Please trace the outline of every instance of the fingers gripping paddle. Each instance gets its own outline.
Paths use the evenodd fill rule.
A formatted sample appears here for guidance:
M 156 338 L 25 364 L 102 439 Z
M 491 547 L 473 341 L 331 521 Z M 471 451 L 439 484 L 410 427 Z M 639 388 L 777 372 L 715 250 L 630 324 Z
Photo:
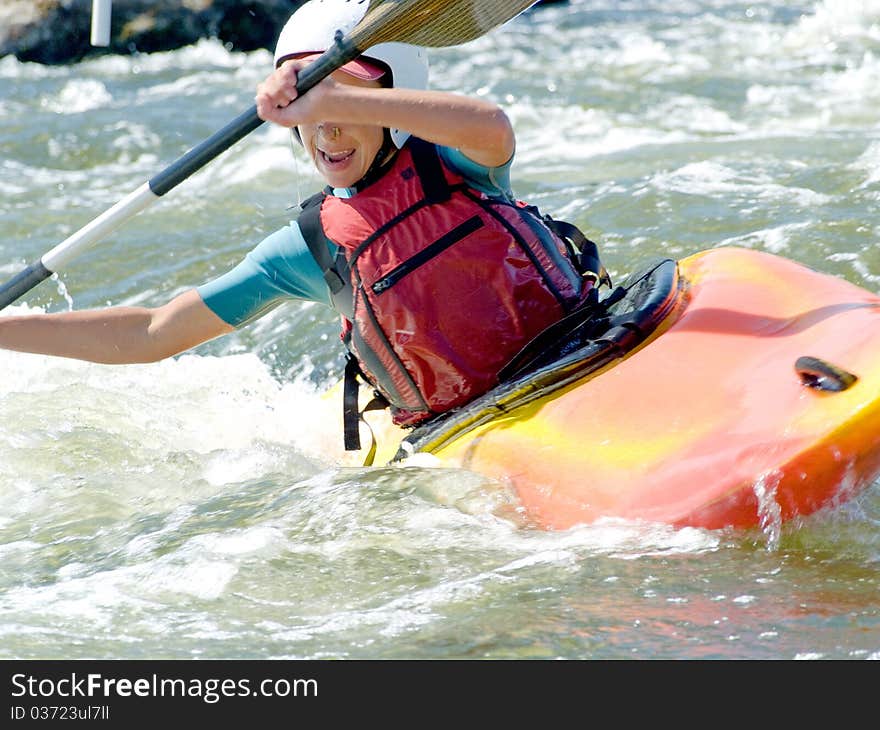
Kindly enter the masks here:
M 396 41 L 431 47 L 453 46 L 475 39 L 534 5 L 538 0 L 371 0 L 363 20 L 346 36 L 339 34 L 333 46 L 298 74 L 297 92 L 302 95 L 336 70 L 357 57 L 368 48 L 379 43 Z M 0 287 L 0 309 L 4 308 L 60 269 L 79 253 L 99 241 L 125 221 L 141 211 L 262 124 L 254 105 L 85 226 L 70 236 Z

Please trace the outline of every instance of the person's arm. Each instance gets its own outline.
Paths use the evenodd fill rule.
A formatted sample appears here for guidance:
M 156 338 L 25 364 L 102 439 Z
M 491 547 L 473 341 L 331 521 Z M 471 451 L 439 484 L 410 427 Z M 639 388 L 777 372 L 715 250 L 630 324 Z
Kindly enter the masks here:
M 0 316 L 0 347 L 11 350 L 72 358 L 110 364 L 153 362 L 177 354 L 213 338 L 232 331 L 233 327 L 222 320 L 209 309 L 195 290 L 188 290 L 164 305 L 155 308 L 133 307 L 111 307 L 105 309 L 30 315 Z
M 154 308 L 132 307 L 113 307 L 95 310 L 0 317 L 0 348 L 114 364 L 157 361 L 184 351 L 243 326 L 266 313 L 286 299 L 298 299 L 331 303 L 320 271 L 295 223 L 268 236 L 232 270 L 199 287 L 182 293 L 163 306 Z
M 442 91 L 399 88 L 377 88 L 335 82 L 332 74 L 297 101 L 295 87 L 297 69 L 305 65 L 300 60 L 288 60 L 259 85 L 256 100 L 258 114 L 262 119 L 288 127 L 304 124 L 331 123 L 365 124 L 404 129 L 418 137 L 437 144 L 458 149 L 470 159 L 487 167 L 498 167 L 509 161 L 514 152 L 515 136 L 508 117 L 500 107 L 489 101 Z

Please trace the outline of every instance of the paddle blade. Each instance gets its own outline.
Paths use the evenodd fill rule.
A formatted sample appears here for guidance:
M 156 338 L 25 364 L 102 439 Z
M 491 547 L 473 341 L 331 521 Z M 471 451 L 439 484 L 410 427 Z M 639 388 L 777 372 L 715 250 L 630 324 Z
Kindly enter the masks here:
M 429 47 L 453 46 L 473 40 L 508 21 L 535 4 L 539 0 L 373 0 L 362 21 L 349 33 L 349 39 L 354 46 L 363 51 L 370 46 L 383 42 L 402 42 Z

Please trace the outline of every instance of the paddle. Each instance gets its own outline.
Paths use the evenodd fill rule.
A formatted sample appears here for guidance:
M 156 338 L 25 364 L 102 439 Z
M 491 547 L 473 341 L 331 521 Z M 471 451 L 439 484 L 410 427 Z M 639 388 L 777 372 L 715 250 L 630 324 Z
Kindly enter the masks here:
M 297 92 L 302 94 L 373 45 L 385 42 L 405 42 L 428 47 L 439 47 L 457 45 L 475 39 L 534 5 L 538 0 L 371 0 L 363 20 L 346 36 L 338 35 L 335 44 L 298 75 Z M 43 256 L 0 287 L 0 309 L 4 308 L 60 269 L 75 256 L 107 235 L 125 221 L 141 211 L 262 124 L 254 105 L 75 233 L 47 252 Z

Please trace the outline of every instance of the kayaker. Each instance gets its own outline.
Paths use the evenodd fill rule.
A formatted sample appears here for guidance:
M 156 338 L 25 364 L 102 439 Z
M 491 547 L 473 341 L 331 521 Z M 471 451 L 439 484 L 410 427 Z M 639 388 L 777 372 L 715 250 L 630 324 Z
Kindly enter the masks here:
M 293 14 L 278 37 L 274 70 L 257 88 L 256 103 L 260 118 L 290 128 L 328 186 L 303 204 L 298 219 L 264 239 L 231 271 L 156 308 L 121 307 L 0 319 L 0 347 L 107 363 L 149 362 L 167 358 L 250 323 L 286 300 L 308 300 L 335 307 L 343 319 L 342 339 L 349 351 L 347 377 L 362 376 L 391 407 L 395 422 L 408 426 L 462 405 L 497 384 L 497 372 L 534 336 L 588 299 L 601 269 L 594 248 L 571 227 L 544 218 L 533 207 L 517 202 L 509 183 L 516 138 L 507 115 L 491 101 L 427 88 L 428 69 L 424 50 L 408 44 L 384 43 L 372 47 L 299 98 L 296 89 L 297 74 L 333 43 L 338 32 L 348 33 L 366 13 L 367 3 L 344 0 L 310 0 Z M 356 388 L 348 388 L 347 447 L 357 448 Z

